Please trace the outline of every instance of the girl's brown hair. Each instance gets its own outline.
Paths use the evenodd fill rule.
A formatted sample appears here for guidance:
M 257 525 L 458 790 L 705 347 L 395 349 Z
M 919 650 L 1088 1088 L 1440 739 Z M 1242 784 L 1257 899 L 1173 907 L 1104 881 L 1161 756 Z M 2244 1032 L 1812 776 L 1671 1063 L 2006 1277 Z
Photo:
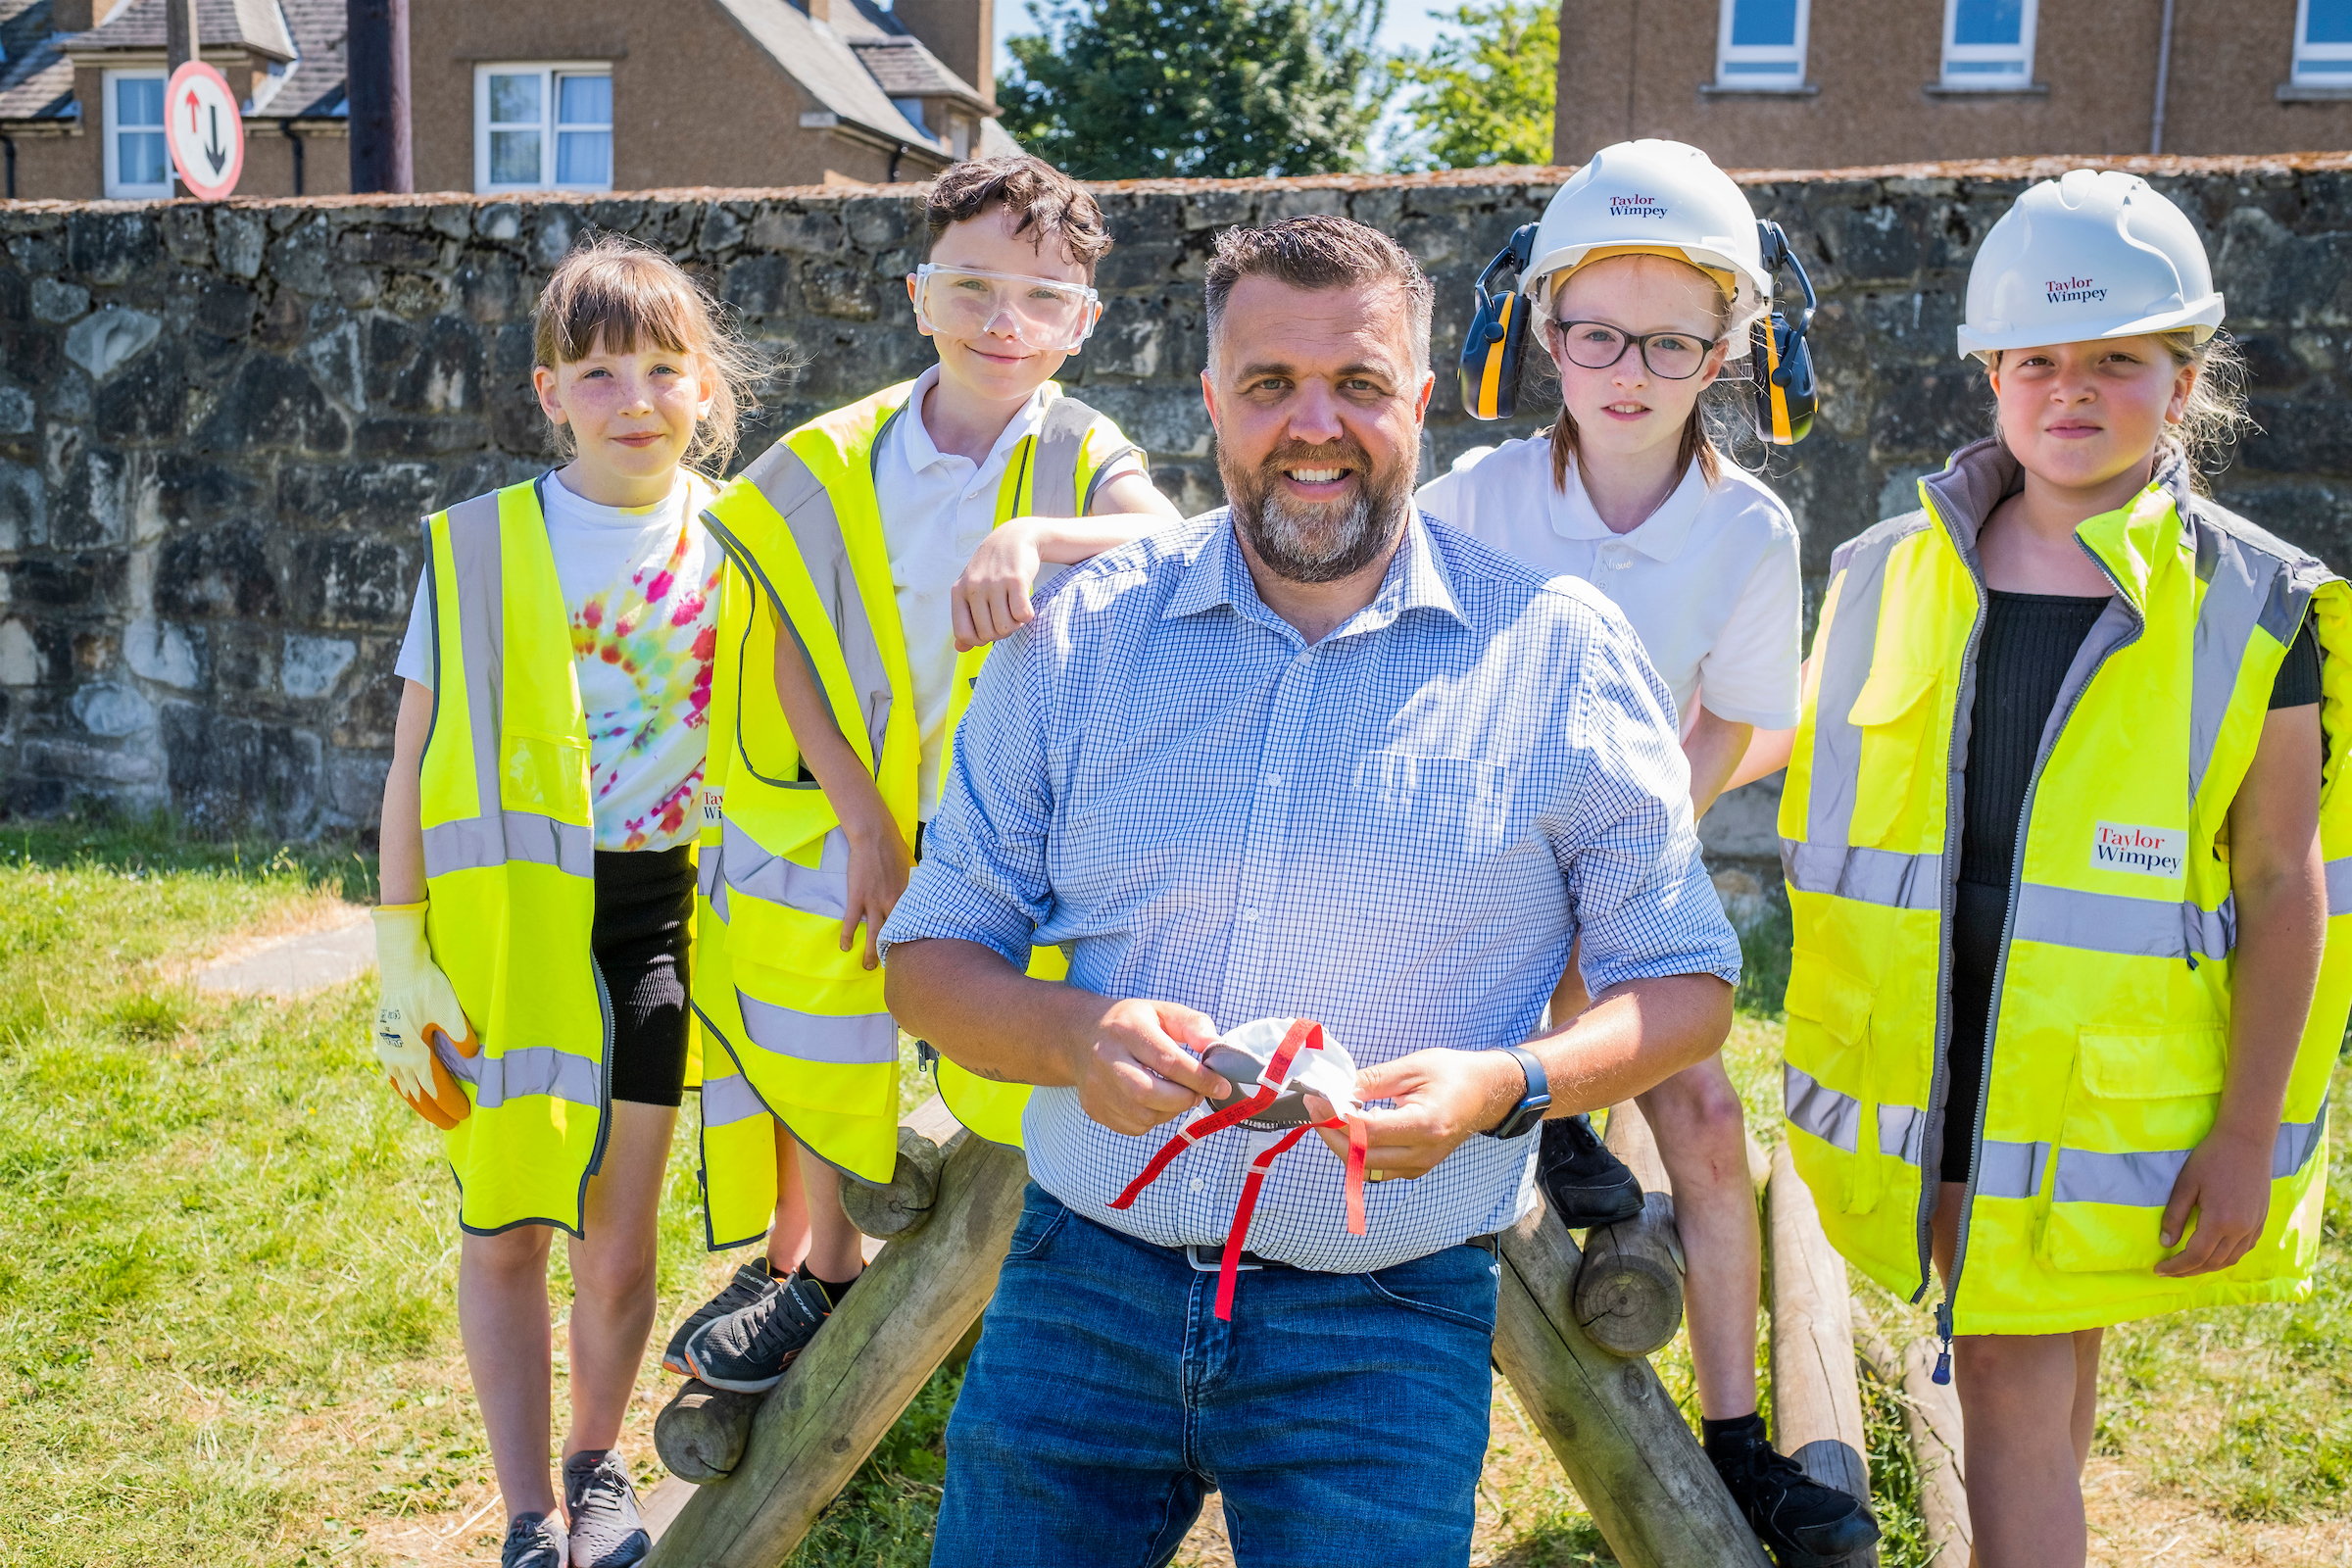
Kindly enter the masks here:
M 750 386 L 761 371 L 756 356 L 727 321 L 723 308 L 667 256 L 640 242 L 615 234 L 603 234 L 576 245 L 558 266 L 538 298 L 533 317 L 535 364 L 553 368 L 597 353 L 636 353 L 641 343 L 696 359 L 713 394 L 710 412 L 699 420 L 683 462 L 711 475 L 723 472 L 736 448 L 743 415 L 757 405 Z M 568 425 L 552 425 L 555 446 L 567 459 L 574 451 Z
M 1676 464 L 1677 482 L 1694 460 L 1708 487 L 1719 483 L 1725 460 L 1706 423 L 1706 399 L 1704 391 L 1691 408 L 1681 435 Z M 1571 457 L 1581 459 L 1580 431 L 1564 400 L 1550 435 L 1551 463 L 1555 490 L 1565 493 Z M 1690 270 L 1705 277 L 1716 300 L 1718 332 L 1727 324 L 1733 302 L 1704 270 L 1692 266 Z M 1554 310 L 1564 275 L 1547 288 L 1541 321 L 1547 329 L 1556 324 Z M 1627 353 L 1640 352 L 1629 345 Z

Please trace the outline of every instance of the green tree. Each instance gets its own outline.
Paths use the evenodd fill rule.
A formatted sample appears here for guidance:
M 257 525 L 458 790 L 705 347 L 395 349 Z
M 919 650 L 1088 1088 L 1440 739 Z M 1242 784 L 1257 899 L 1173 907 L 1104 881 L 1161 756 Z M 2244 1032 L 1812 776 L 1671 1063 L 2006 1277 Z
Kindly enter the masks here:
M 998 82 L 1004 126 L 1031 151 L 1083 178 L 1255 176 L 1341 172 L 1364 167 L 1367 136 L 1380 112 L 1374 89 L 1380 74 L 1372 43 L 1386 0 L 1031 0 L 1030 15 L 1041 32 L 1006 40 L 1018 67 Z
M 1396 86 L 1411 93 L 1398 108 L 1411 128 L 1399 141 L 1391 160 L 1404 170 L 1549 164 L 1552 160 L 1559 38 L 1557 10 L 1545 0 L 1499 0 L 1482 5 L 1472 0 L 1448 14 L 1453 30 L 1442 33 L 1426 55 L 1402 50 L 1391 68 Z

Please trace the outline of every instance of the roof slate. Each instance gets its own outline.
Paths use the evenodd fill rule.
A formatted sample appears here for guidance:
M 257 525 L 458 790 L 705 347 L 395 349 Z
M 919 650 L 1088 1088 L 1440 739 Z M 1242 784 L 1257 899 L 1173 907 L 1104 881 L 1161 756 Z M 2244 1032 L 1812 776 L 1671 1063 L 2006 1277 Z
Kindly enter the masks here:
M 0 121 L 74 120 L 79 111 L 73 95 L 73 68 L 53 42 L 49 0 L 0 0 L 0 46 L 8 58 L 0 67 Z
M 241 46 L 280 60 L 293 60 L 297 48 L 275 0 L 198 0 L 198 27 L 204 44 Z M 66 49 L 162 49 L 168 40 L 165 0 L 131 0 L 102 24 L 88 31 L 66 35 L 61 41 Z
M 829 112 L 886 137 L 919 146 L 937 146 L 933 137 L 906 119 L 873 75 L 866 71 L 841 31 L 830 25 L 817 24 L 787 0 L 712 0 L 770 57 L 777 67 L 799 83 Z M 844 24 L 855 26 L 871 19 L 853 11 Z

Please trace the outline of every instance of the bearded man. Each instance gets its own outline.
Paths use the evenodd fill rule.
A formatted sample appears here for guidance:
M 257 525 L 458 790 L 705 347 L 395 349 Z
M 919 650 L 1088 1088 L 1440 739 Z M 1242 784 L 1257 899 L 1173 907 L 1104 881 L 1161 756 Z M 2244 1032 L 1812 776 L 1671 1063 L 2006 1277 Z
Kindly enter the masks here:
M 1700 863 L 1669 695 L 1616 610 L 1579 581 L 1550 580 L 1412 510 L 1429 372 L 1430 282 L 1398 245 L 1357 222 L 1315 216 L 1220 235 L 1206 278 L 1209 361 L 1202 382 L 1230 506 L 1103 555 L 1064 576 L 979 679 L 921 864 L 884 930 L 890 1006 L 904 1026 L 975 1074 L 1034 1086 L 1022 1127 L 1033 1182 L 953 1419 L 933 1564 L 1163 1564 L 1215 1488 L 1241 1564 L 1434 1565 L 1465 1562 L 1488 1426 L 1498 1233 L 1533 1209 L 1537 1121 L 1624 1101 L 1716 1051 L 1728 1029 L 1740 954 Z M 1283 1128 L 1210 1130 L 1134 1193 L 1174 1121 L 1236 1093 L 1201 1054 L 1219 1036 L 1259 1019 L 1312 1018 L 1359 1063 L 1370 1174 L 1362 1235 L 1349 1228 L 1345 1136 L 1262 1160 Z M 1591 1010 L 1541 1036 L 1543 1012 L 1579 933 Z M 1033 943 L 1071 955 L 1066 986 L 1023 976 Z M 1251 1177 L 1260 1191 L 1228 1274 L 1225 1248 Z

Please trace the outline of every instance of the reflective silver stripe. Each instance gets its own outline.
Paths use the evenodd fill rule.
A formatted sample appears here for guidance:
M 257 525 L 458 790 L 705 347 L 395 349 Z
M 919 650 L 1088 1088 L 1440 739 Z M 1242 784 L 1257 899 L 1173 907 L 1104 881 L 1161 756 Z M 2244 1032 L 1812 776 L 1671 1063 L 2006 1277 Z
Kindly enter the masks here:
M 898 1059 L 897 1028 L 889 1013 L 838 1016 L 807 1013 L 755 999 L 738 989 L 737 993 L 748 1035 L 753 1043 L 768 1053 L 804 1060 L 842 1064 L 874 1064 L 894 1062 Z
M 724 856 L 722 846 L 706 844 L 698 850 L 698 892 L 709 901 L 715 918 L 723 925 L 729 920 L 728 892 L 723 876 Z
M 462 1056 L 435 1038 L 434 1053 L 452 1076 L 476 1086 L 475 1106 L 484 1109 L 498 1108 L 509 1101 L 533 1096 L 545 1096 L 591 1107 L 600 1106 L 597 1060 L 551 1047 L 525 1047 L 495 1055 Z
M 2192 800 L 2201 789 L 2256 625 L 2264 620 L 2267 607 L 2290 577 L 2277 560 L 2243 545 L 2211 519 L 2199 514 L 2192 504 L 2189 516 L 2201 572 L 2209 574 L 2192 641 L 2191 702 L 2189 743 L 2189 790 Z
M 835 633 L 867 732 L 871 757 L 878 768 L 894 694 L 883 652 L 859 589 L 833 500 L 806 463 L 781 440 L 744 469 L 742 479 L 757 488 L 788 525 L 811 584 Z M 760 563 L 761 570 L 773 570 L 774 563 Z M 793 627 L 795 637 L 806 635 L 802 628 Z
M 1943 887 L 1941 854 L 1907 855 L 1889 851 L 1807 843 L 1785 838 L 1781 841 L 1784 869 L 1791 886 L 1801 892 L 1827 894 L 1898 908 L 1940 909 Z
M 1033 515 L 1069 518 L 1081 514 L 1076 480 L 1082 445 L 1098 415 L 1092 408 L 1065 394 L 1047 404 L 1036 438 L 1032 503 Z
M 2184 959 L 2191 955 L 2218 959 L 2227 956 L 2234 945 L 2234 903 L 2228 897 L 2218 909 L 2206 910 L 2192 904 L 2141 899 L 2029 883 L 2020 886 L 2014 917 L 2013 938 L 2118 955 Z
M 564 823 L 544 815 L 509 809 L 486 816 L 438 823 L 423 830 L 423 847 L 428 876 L 517 861 L 555 865 L 569 874 L 593 879 L 595 867 L 594 831 L 585 825 Z
M 2061 1148 L 2053 1199 L 2059 1202 L 2092 1202 L 2146 1208 L 2160 1208 L 2167 1204 L 2191 1150 L 2115 1153 Z M 2326 1122 L 2326 1102 L 2311 1122 L 2281 1124 L 2274 1144 L 2273 1179 L 2291 1177 L 2302 1170 L 2318 1150 Z
M 497 491 L 452 506 L 446 514 L 455 580 L 451 586 L 458 611 L 463 676 L 467 700 L 479 814 L 498 810 L 501 802 L 499 719 L 505 639 L 502 546 Z
M 768 1119 L 770 1113 L 741 1072 L 732 1072 L 722 1078 L 706 1078 L 701 1090 L 703 1126 L 707 1130 L 738 1123 L 755 1118 Z
M 1977 1195 L 1999 1198 L 2028 1199 L 2037 1195 L 2052 1148 L 2048 1143 L 2016 1143 L 1986 1139 L 1982 1142 L 1974 1168 Z
M 2352 857 L 2326 861 L 2326 883 L 2328 898 L 2328 912 L 2330 917 L 2352 912 Z
M 822 843 L 818 866 L 813 869 L 767 851 L 730 818 L 722 824 L 724 884 L 751 897 L 814 915 L 838 919 L 847 917 L 847 884 L 850 855 L 845 833 L 838 827 L 827 832 Z
M 1922 1163 L 1928 1124 L 1925 1112 L 1915 1107 L 1883 1103 L 1878 1107 L 1878 1141 L 1881 1153 L 1916 1166 Z
M 1848 717 L 1871 670 L 1887 563 L 1904 536 L 1876 541 L 1859 550 L 1847 564 L 1826 649 L 1822 650 L 1808 798 L 1807 843 L 1840 847 L 1850 842 L 1852 815 L 1860 788 L 1861 731 Z
M 1849 1154 L 1857 1150 L 1862 1106 L 1857 1099 L 1822 1085 L 1794 1065 L 1784 1063 L 1785 1109 L 1788 1121 Z

